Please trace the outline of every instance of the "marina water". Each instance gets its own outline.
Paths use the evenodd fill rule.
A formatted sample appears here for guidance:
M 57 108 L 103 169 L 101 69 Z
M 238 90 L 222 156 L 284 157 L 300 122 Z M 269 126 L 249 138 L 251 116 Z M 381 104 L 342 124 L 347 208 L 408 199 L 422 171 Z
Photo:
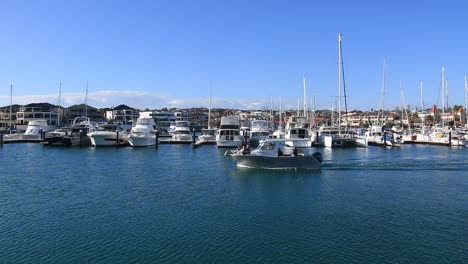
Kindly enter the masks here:
M 223 156 L 224 150 L 212 146 L 162 145 L 157 148 L 50 148 L 35 144 L 9 144 L 0 149 L 0 263 L 327 263 L 467 263 L 468 211 L 468 149 L 408 145 L 392 149 L 373 147 L 366 149 L 317 149 L 324 154 L 323 170 L 263 170 L 237 167 L 231 159 Z

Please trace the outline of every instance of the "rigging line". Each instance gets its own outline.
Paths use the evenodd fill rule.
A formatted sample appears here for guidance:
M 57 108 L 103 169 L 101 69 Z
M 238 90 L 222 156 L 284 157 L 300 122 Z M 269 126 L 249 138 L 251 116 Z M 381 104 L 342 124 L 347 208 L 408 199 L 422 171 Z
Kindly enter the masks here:
M 343 89 L 344 93 L 345 107 L 345 111 L 346 117 L 348 116 L 347 101 L 346 89 L 345 82 L 345 78 L 344 67 L 343 56 L 342 47 L 340 44 L 341 54 L 341 63 L 342 73 Z M 348 122 L 347 125 L 348 127 Z

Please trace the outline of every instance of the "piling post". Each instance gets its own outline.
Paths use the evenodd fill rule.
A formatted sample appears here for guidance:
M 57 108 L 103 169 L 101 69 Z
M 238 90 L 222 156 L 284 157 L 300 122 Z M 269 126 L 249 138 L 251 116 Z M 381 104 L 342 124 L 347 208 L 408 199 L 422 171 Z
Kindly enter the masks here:
M 83 130 L 80 129 L 79 134 L 79 146 L 82 147 L 83 141 Z
M 383 132 L 383 137 L 384 145 L 383 145 L 385 148 L 386 144 L 386 133 L 387 133 L 385 129 Z
M 116 144 L 119 145 L 119 131 L 116 131 Z
M 451 146 L 451 141 L 452 137 L 451 130 L 449 131 L 449 135 L 448 142 L 449 140 L 448 145 L 450 148 Z
M 0 147 L 3 147 L 3 141 L 4 137 L 3 139 L 4 135 L 2 134 L 0 134 Z
M 155 133 L 155 147 L 158 148 L 159 144 L 159 133 L 158 129 Z
M 195 137 L 196 139 L 195 133 L 196 135 L 195 130 L 195 129 L 194 127 L 192 131 L 193 131 L 192 139 L 192 143 L 195 143 Z

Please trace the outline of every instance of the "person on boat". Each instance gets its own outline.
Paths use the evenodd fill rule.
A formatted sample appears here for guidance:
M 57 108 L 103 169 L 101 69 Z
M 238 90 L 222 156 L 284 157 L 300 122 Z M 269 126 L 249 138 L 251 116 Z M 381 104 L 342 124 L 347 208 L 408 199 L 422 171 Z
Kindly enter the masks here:
M 281 148 L 278 148 L 278 156 L 283 156 L 283 152 Z

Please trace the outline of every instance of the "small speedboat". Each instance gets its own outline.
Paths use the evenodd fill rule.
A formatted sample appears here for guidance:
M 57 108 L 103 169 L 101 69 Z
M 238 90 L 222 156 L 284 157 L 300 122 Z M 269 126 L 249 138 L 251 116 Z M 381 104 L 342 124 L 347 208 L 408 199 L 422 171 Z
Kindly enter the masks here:
M 250 152 L 248 149 L 243 148 L 233 151 L 227 151 L 224 156 L 230 156 L 238 165 L 242 166 L 258 168 L 265 168 L 269 169 L 284 168 L 315 169 L 320 169 L 323 158 L 321 152 L 313 152 L 311 148 L 295 148 L 292 140 L 284 139 L 270 139 L 270 138 L 261 142 L 259 146 L 254 150 Z

